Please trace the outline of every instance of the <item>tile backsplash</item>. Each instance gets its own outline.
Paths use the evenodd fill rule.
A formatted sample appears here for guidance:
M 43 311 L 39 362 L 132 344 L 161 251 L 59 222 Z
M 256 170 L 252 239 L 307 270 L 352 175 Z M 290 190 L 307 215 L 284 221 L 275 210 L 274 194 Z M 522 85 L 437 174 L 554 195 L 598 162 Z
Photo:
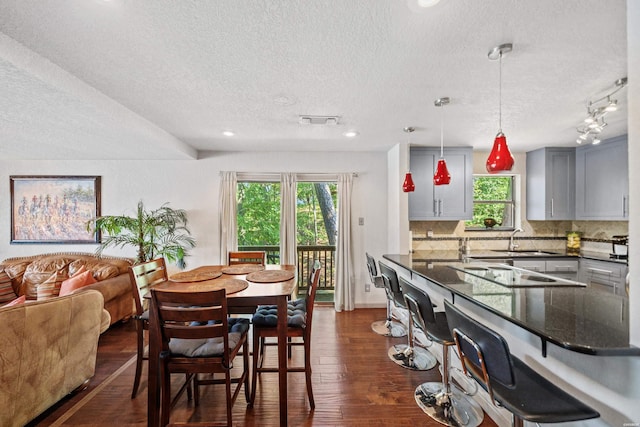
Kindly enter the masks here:
M 611 248 L 611 238 L 615 235 L 628 235 L 628 221 L 523 221 L 522 227 L 524 231 L 516 234 L 515 238 L 521 250 L 546 250 L 563 251 L 566 246 L 566 231 L 577 231 L 582 232 L 582 249 L 597 252 L 609 252 Z M 464 225 L 464 221 L 412 221 L 409 226 L 412 233 L 412 247 L 413 251 L 422 250 L 457 250 L 463 238 L 468 238 L 471 250 L 500 249 L 507 249 L 511 232 L 498 230 L 466 231 Z

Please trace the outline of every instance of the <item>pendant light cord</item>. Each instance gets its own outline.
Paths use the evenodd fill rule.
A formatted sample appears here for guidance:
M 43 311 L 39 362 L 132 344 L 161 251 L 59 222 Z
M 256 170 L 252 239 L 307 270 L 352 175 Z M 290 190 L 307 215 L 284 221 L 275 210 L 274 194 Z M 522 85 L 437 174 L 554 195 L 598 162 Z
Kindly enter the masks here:
M 499 133 L 502 133 L 502 124 L 501 120 L 502 116 L 501 108 L 502 108 L 501 104 L 502 94 L 502 52 L 500 52 L 499 57 Z
M 441 116 L 440 120 L 441 124 L 441 154 L 440 158 L 442 159 L 444 158 L 443 151 L 443 116 L 444 114 L 443 110 L 443 106 L 441 106 L 442 111 L 441 112 Z

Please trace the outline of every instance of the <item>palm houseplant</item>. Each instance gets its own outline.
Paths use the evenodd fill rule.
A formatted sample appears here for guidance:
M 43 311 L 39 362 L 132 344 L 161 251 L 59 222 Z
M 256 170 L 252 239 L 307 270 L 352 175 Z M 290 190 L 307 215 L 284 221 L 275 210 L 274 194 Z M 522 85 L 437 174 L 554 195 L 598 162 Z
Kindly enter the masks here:
M 188 255 L 188 249 L 195 247 L 196 243 L 187 226 L 187 214 L 185 210 L 169 208 L 168 203 L 163 204 L 160 208 L 152 210 L 146 210 L 142 201 L 138 201 L 136 216 L 100 216 L 86 225 L 88 229 L 94 228 L 104 234 L 96 251 L 99 256 L 106 248 L 132 246 L 137 248 L 137 263 L 145 262 L 163 256 L 168 262 L 173 262 L 183 270 L 186 266 L 184 258 Z

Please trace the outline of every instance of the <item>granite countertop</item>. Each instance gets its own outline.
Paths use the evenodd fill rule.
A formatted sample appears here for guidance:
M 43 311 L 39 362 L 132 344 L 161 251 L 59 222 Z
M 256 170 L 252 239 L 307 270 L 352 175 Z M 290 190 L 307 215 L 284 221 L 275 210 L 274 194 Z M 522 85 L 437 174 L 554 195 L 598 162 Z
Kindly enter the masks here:
M 453 299 L 461 297 L 541 337 L 544 353 L 547 341 L 569 350 L 592 355 L 616 355 L 621 356 L 640 355 L 640 348 L 629 345 L 629 303 L 628 298 L 585 287 L 554 287 L 508 288 L 450 267 L 464 268 L 469 265 L 468 261 L 464 262 L 456 251 L 425 251 L 409 255 L 386 254 L 384 258 L 407 269 L 437 285 L 451 291 Z

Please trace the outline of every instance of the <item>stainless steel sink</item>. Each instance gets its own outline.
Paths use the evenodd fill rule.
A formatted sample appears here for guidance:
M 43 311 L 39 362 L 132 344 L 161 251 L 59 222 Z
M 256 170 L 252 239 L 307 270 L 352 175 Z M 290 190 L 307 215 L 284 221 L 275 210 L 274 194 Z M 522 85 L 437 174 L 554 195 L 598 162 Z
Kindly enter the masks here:
M 461 266 L 450 265 L 449 267 L 477 278 L 503 286 L 511 288 L 540 287 L 585 287 L 586 284 L 551 275 L 535 272 L 513 266 L 502 264 L 484 263 L 468 264 Z M 469 277 L 462 277 L 466 282 Z

